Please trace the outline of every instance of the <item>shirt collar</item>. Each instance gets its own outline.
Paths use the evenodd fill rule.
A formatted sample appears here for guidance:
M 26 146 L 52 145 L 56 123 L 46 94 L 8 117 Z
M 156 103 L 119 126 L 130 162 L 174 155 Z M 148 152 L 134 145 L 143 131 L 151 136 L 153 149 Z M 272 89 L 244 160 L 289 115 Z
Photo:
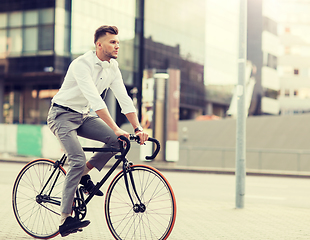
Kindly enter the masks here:
M 95 65 L 99 65 L 100 66 L 104 69 L 107 69 L 111 67 L 112 66 L 112 62 L 104 61 L 102 61 L 97 57 L 96 52 L 94 52 L 95 56 Z

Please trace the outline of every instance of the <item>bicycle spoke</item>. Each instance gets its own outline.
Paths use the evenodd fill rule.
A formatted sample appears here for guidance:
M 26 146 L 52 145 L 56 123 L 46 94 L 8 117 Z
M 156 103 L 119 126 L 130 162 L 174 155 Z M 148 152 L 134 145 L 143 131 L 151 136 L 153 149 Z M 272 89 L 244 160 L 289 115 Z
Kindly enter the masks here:
M 152 231 L 152 227 L 150 226 L 153 226 L 153 223 L 151 224 L 148 217 L 146 217 L 147 222 L 146 224 L 144 219 L 143 222 L 144 223 L 143 226 L 148 226 L 148 231 L 149 229 L 152 239 L 154 235 L 155 239 L 156 239 L 156 235 L 154 231 Z M 142 220 L 142 217 L 141 218 Z

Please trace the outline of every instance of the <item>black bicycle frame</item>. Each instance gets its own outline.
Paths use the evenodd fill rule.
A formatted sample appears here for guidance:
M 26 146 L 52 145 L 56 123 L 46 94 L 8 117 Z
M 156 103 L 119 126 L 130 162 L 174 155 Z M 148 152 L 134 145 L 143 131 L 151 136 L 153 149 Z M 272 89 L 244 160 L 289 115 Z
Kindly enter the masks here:
M 126 161 L 126 159 L 118 159 L 110 169 L 108 172 L 99 183 L 98 182 L 93 190 L 86 199 L 85 201 L 85 205 L 86 204 L 92 199 L 95 194 L 102 186 L 112 174 L 122 161 Z M 124 164 L 125 166 L 125 163 Z
M 126 156 L 130 148 L 130 142 L 126 137 L 120 136 L 119 138 L 124 141 L 119 141 L 120 148 L 93 148 L 85 147 L 82 149 L 86 152 L 120 152 L 121 155 L 114 156 L 117 160 L 100 182 L 98 182 L 93 190 L 89 195 L 84 202 L 87 204 L 92 199 L 95 194 L 102 186 L 112 174 L 122 161 L 123 163 L 123 170 L 125 183 L 128 194 L 133 206 L 135 205 L 129 189 L 129 185 L 128 181 L 127 170 L 128 165 L 125 164 L 129 162 L 127 161 Z M 56 161 L 54 165 L 54 170 L 49 178 L 38 196 L 42 196 L 43 191 L 51 180 L 53 176 L 56 172 L 59 167 L 64 165 L 67 158 L 68 157 L 64 154 L 61 159 Z M 146 156 L 146 159 L 154 159 L 159 152 L 160 146 L 159 142 L 155 139 L 149 137 L 149 141 L 155 142 L 157 147 L 152 156 Z M 128 171 L 131 184 L 135 194 L 141 205 L 141 201 L 137 193 L 133 177 L 129 167 Z M 41 198 L 42 202 L 46 202 L 57 205 L 60 205 L 61 202 L 56 200 L 51 199 L 47 199 Z M 58 179 L 60 172 L 59 171 L 54 181 L 48 196 L 49 197 Z M 83 199 L 83 194 L 79 192 L 79 189 L 77 189 L 77 196 L 81 196 Z M 131 140 L 136 138 L 133 136 L 131 136 Z M 123 145 L 125 141 L 126 145 L 126 149 Z

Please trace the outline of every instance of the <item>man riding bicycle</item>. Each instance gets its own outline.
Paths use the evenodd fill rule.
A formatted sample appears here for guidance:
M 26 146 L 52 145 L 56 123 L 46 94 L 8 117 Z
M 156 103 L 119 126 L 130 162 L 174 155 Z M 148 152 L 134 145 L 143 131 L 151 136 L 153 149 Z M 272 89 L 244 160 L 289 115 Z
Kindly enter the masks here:
M 71 217 L 72 207 L 75 192 L 79 183 L 83 185 L 88 192 L 92 192 L 94 185 L 88 174 L 90 170 L 94 167 L 100 171 L 109 160 L 116 153 L 97 152 L 87 163 L 84 151 L 78 140 L 77 136 L 79 136 L 103 142 L 105 148 L 118 147 L 118 137 L 122 135 L 128 138 L 129 133 L 119 128 L 111 116 L 104 101 L 100 95 L 105 91 L 111 89 L 119 103 L 124 114 L 133 127 L 135 134 L 139 136 L 142 145 L 148 138 L 148 134 L 144 132 L 140 125 L 132 99 L 128 95 L 116 60 L 118 56 L 119 46 L 118 31 L 118 27 L 105 25 L 100 27 L 95 31 L 94 38 L 94 42 L 96 46 L 96 50 L 87 52 L 83 55 L 72 61 L 69 67 L 63 83 L 59 91 L 52 100 L 51 107 L 48 114 L 47 122 L 49 127 L 59 141 L 63 149 L 67 154 L 69 162 L 69 168 L 65 180 L 62 194 L 61 209 L 61 222 L 59 227 L 59 231 L 62 237 L 69 235 L 74 230 L 85 227 L 91 222 L 87 220 L 82 221 Z M 96 112 L 97 116 L 93 116 L 88 113 L 90 108 Z M 94 195 L 103 196 L 102 192 L 99 189 Z

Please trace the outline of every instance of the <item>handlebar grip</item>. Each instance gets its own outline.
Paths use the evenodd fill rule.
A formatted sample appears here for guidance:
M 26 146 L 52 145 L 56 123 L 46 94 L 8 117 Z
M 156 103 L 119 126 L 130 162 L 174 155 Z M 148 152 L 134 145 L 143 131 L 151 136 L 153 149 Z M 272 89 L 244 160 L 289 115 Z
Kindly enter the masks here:
M 130 140 L 124 136 L 122 135 L 121 134 L 118 138 L 121 140 L 125 141 L 127 144 L 130 144 Z
M 153 142 L 154 144 L 155 142 L 156 148 L 154 152 L 151 156 L 146 156 L 145 159 L 147 160 L 151 160 L 155 158 L 159 152 L 160 148 L 160 144 L 158 140 L 154 138 L 149 137 L 148 140 L 149 141 Z
M 126 142 L 126 148 L 123 147 L 122 143 L 120 143 L 121 150 L 122 149 L 125 151 L 122 151 L 121 156 L 126 156 L 130 148 L 130 140 L 124 136 L 122 135 L 117 138 Z

